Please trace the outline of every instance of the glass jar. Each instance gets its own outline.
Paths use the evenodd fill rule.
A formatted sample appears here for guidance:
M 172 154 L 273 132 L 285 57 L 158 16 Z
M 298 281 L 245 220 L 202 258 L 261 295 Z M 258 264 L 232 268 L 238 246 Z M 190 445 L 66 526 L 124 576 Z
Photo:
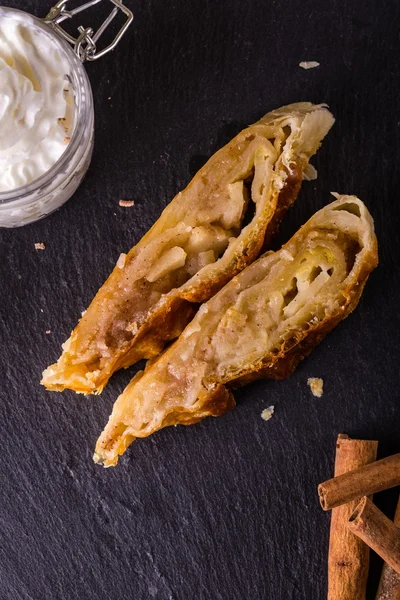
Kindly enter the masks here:
M 71 11 L 66 11 L 66 0 L 61 0 L 50 12 L 45 21 L 17 9 L 0 7 L 0 19 L 8 18 L 21 20 L 30 27 L 34 28 L 42 35 L 47 36 L 56 47 L 59 53 L 69 67 L 69 72 L 65 74 L 73 104 L 73 115 L 72 128 L 68 133 L 69 141 L 64 152 L 51 168 L 38 178 L 27 184 L 5 192 L 0 192 L 0 227 L 16 227 L 31 223 L 48 215 L 65 203 L 73 194 L 81 182 L 89 166 L 93 149 L 94 133 L 94 112 L 92 91 L 86 71 L 83 65 L 83 60 L 95 60 L 114 48 L 133 18 L 132 13 L 118 0 L 110 0 L 114 6 L 113 11 L 96 35 L 91 29 L 79 28 L 80 34 L 76 39 L 63 31 L 58 23 L 99 2 L 99 0 L 92 0 L 79 8 Z M 122 10 L 129 18 L 111 45 L 99 52 L 96 48 L 96 42 L 118 10 Z

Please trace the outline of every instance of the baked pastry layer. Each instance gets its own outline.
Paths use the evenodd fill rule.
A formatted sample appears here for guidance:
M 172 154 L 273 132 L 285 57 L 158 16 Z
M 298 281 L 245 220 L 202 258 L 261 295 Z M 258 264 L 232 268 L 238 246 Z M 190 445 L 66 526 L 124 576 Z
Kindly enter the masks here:
M 113 272 L 99 291 L 65 344 L 60 359 L 43 372 L 42 384 L 48 389 L 60 391 L 67 388 L 83 393 L 99 393 L 115 370 L 131 365 L 142 358 L 150 358 L 159 354 L 167 342 L 177 337 L 195 313 L 199 303 L 206 301 L 233 277 L 254 260 L 273 234 L 287 209 L 295 200 L 310 159 L 333 124 L 333 116 L 324 106 L 307 103 L 298 103 L 273 111 L 235 137 L 230 143 L 215 154 L 196 175 L 184 191 L 174 198 L 151 229 L 127 255 L 121 255 Z
M 203 305 L 175 343 L 134 378 L 117 400 L 108 423 L 96 445 L 95 460 L 107 466 L 115 465 L 119 457 L 137 437 L 146 437 L 162 427 L 179 424 L 192 424 L 208 416 L 218 416 L 235 406 L 231 388 L 260 377 L 281 378 L 291 374 L 300 360 L 308 354 L 322 338 L 356 307 L 368 277 L 378 262 L 377 244 L 372 219 L 365 205 L 357 197 L 336 195 L 338 199 L 315 214 L 280 251 L 267 253 L 232 279 L 220 292 Z

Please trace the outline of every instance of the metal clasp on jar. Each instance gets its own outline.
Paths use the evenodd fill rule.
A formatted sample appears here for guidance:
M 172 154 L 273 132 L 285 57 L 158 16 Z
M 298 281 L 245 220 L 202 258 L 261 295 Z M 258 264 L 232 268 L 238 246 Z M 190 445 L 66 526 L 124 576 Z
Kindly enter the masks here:
M 133 13 L 119 0 L 109 0 L 114 6 L 113 10 L 107 18 L 95 33 L 92 28 L 80 26 L 78 28 L 79 35 L 75 38 L 63 29 L 60 25 L 60 23 L 101 2 L 103 0 L 91 0 L 83 5 L 71 10 L 67 10 L 67 4 L 68 0 L 59 0 L 56 5 L 52 7 L 48 14 L 43 20 L 47 24 L 53 28 L 58 34 L 74 46 L 74 50 L 82 62 L 97 60 L 115 48 L 131 23 L 133 19 Z M 97 43 L 100 37 L 120 11 L 125 14 L 126 20 L 124 24 L 110 44 L 101 50 L 97 49 Z

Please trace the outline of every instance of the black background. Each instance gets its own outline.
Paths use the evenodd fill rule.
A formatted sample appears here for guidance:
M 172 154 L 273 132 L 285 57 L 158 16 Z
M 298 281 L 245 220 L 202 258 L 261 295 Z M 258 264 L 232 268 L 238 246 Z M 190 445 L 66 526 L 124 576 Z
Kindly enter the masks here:
M 0 416 L 0 600 L 109 600 L 321 600 L 326 597 L 326 564 L 330 516 L 319 508 L 315 486 L 332 475 L 336 437 L 339 432 L 380 440 L 380 457 L 399 450 L 399 253 L 400 9 L 397 0 L 378 1 L 254 0 L 134 0 L 130 4 L 136 20 L 115 53 L 87 66 L 95 97 L 96 133 L 94 156 L 88 175 L 74 197 L 55 214 L 26 228 L 0 231 L 1 393 Z M 138 367 L 116 374 L 100 398 L 47 393 L 39 384 L 42 369 L 57 358 L 62 343 L 121 254 L 139 240 L 174 194 L 184 187 L 204 161 L 243 127 L 277 106 L 300 100 L 328 103 L 337 120 L 314 161 L 319 174 L 316 182 L 305 183 L 294 208 L 287 215 L 277 243 L 285 240 L 318 209 L 331 200 L 329 192 L 354 193 L 366 202 L 374 217 L 380 246 L 380 265 L 372 275 L 357 311 L 336 329 L 287 381 L 262 381 L 236 392 L 238 407 L 224 418 L 210 419 L 192 427 L 170 428 L 132 446 L 115 469 L 104 470 L 92 463 L 92 451 L 116 397 Z M 308 376 L 323 376 L 326 390 L 322 399 L 313 398 L 306 384 Z M 398 495 L 394 492 L 375 496 L 377 504 L 392 516 Z M 44 16 L 48 3 L 19 0 L 14 6 Z M 381 562 L 373 557 L 368 597 L 373 599 Z M 276 405 L 273 419 L 264 423 L 259 413 L 270 405 Z M 304 60 L 319 60 L 321 67 L 306 71 L 297 66 Z M 119 208 L 119 199 L 134 199 L 134 208 Z M 34 242 L 45 242 L 46 251 L 35 251 Z M 78 24 L 91 25 L 90 15 L 80 18 Z

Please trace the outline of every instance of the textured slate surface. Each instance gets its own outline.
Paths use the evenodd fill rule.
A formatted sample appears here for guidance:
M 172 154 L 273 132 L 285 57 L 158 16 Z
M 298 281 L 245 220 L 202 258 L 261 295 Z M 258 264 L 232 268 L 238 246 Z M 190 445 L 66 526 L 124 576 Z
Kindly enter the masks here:
M 315 485 L 333 473 L 334 443 L 338 431 L 381 440 L 381 456 L 399 450 L 399 230 L 399 140 L 400 118 L 399 5 L 395 0 L 342 2 L 307 0 L 221 0 L 217 2 L 193 0 L 131 2 L 136 17 L 132 29 L 113 55 L 87 67 L 96 97 L 96 146 L 90 172 L 74 198 L 53 215 L 39 223 L 17 230 L 0 230 L 1 399 L 0 404 L 0 600 L 107 599 L 164 600 L 322 600 L 326 594 L 326 564 L 329 517 L 319 509 Z M 101 397 L 92 398 L 46 393 L 39 385 L 41 370 L 57 357 L 62 343 L 119 256 L 141 237 L 175 193 L 184 186 L 202 163 L 245 124 L 255 121 L 267 110 L 299 99 L 328 103 L 338 120 L 315 161 L 319 180 L 304 185 L 300 197 L 284 223 L 279 240 L 286 240 L 312 213 L 330 200 L 329 190 L 358 194 L 368 205 L 376 221 L 381 262 L 369 282 L 359 308 L 299 368 L 291 378 L 282 382 L 258 382 L 236 393 L 238 407 L 228 415 L 189 428 L 167 429 L 133 446 L 116 469 L 103 470 L 90 461 L 94 444 L 109 414 L 113 401 L 136 369 L 116 375 Z M 310 375 L 325 379 L 325 393 L 322 399 L 312 397 L 305 382 Z M 43 15 L 49 6 L 45 2 L 18 1 L 15 6 Z M 377 502 L 389 512 L 395 509 L 396 493 L 377 495 Z M 368 597 L 373 599 L 380 562 L 374 559 Z M 320 61 L 320 68 L 304 72 L 297 64 L 304 59 Z M 275 414 L 267 424 L 259 417 L 263 408 L 275 404 Z M 119 208 L 118 199 L 135 199 L 134 209 Z M 46 251 L 35 252 L 34 242 L 45 242 Z

